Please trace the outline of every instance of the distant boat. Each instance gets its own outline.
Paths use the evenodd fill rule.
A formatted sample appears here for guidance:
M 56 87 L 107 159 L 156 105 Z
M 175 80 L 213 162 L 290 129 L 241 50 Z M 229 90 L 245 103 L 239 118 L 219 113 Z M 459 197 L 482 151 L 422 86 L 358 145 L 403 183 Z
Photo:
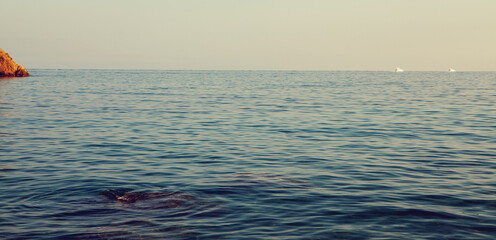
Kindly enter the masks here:
M 448 68 L 450 69 L 447 71 L 452 72 L 456 72 L 456 70 L 452 68 Z
M 395 72 L 404 72 L 404 70 L 398 67 L 395 69 Z

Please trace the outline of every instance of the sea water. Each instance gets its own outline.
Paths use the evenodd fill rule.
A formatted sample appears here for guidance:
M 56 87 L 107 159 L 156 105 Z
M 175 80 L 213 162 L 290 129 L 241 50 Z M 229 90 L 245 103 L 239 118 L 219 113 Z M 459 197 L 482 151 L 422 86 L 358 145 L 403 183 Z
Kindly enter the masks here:
M 61 70 L 30 70 L 32 77 L 0 79 L 0 238 L 5 239 L 496 239 L 496 72 L 403 72 L 216 71 Z M 110 189 L 124 189 L 129 192 L 160 193 L 179 193 L 190 197 L 171 205 L 167 198 L 147 199 L 127 203 L 107 198 L 101 193 Z

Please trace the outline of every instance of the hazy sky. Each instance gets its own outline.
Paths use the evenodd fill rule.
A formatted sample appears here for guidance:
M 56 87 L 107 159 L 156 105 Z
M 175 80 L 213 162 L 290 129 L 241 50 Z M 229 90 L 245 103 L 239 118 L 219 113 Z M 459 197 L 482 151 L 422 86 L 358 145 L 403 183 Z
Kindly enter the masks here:
M 496 71 L 496 0 L 248 0 L 29 0 L 0 0 L 0 48 L 11 54 L 17 62 L 28 68 L 97 68 L 132 69 L 219 69 L 286 70 L 392 70 L 398 66 L 406 70 L 436 70 L 445 71 L 449 66 L 461 71 Z

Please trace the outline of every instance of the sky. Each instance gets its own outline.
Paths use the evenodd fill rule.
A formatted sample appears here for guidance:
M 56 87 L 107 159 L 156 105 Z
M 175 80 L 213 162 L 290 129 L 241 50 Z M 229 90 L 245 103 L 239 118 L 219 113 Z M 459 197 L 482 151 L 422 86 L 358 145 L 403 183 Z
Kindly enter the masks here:
M 11 55 L 17 63 L 29 68 L 140 69 L 189 70 L 355 70 L 390 71 L 397 67 L 410 71 L 445 71 L 450 67 L 462 71 L 496 71 L 496 0 L 272 0 L 44 0 L 0 0 L 0 47 Z

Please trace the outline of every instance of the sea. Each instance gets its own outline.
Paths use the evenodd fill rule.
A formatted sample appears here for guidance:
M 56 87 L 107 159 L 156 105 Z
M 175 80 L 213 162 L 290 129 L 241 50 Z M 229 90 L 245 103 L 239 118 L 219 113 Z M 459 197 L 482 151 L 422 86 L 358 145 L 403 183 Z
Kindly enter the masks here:
M 305 71 L 173 71 L 151 70 L 57 70 L 32 69 L 30 78 L 0 78 L 0 239 L 366 239 L 496 239 L 496 72 L 453 72 Z

